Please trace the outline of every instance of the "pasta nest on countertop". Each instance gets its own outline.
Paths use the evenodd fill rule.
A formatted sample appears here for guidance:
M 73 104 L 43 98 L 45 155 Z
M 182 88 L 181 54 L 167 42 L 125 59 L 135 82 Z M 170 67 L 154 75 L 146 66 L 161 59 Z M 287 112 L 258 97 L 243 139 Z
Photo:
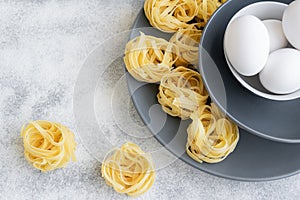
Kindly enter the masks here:
M 127 142 L 120 147 L 122 148 L 115 148 L 105 157 L 101 168 L 102 176 L 105 180 L 108 185 L 113 187 L 118 193 L 124 193 L 130 196 L 138 196 L 144 193 L 150 189 L 153 184 L 155 180 L 155 173 L 153 165 L 151 156 L 143 151 L 139 146 L 131 142 Z
M 61 124 L 44 120 L 37 120 L 24 125 L 21 130 L 21 135 L 23 139 L 24 149 L 24 154 L 26 159 L 36 168 L 44 172 L 52 170 L 59 168 L 65 167 L 70 160 L 76 161 L 75 153 L 76 145 L 74 135 L 68 128 Z

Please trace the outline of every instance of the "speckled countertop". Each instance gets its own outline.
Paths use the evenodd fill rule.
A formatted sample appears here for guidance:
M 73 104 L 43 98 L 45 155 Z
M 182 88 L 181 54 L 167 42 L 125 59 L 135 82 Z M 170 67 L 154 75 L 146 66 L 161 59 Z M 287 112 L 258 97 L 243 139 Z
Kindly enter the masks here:
M 25 121 L 32 119 L 47 119 L 61 122 L 71 128 L 78 137 L 73 111 L 73 96 L 74 86 L 80 69 L 89 52 L 104 41 L 109 36 L 129 29 L 143 4 L 143 0 L 93 0 L 89 1 L 63 0 L 50 0 L 36 1 L 26 0 L 22 1 L 0 1 L 0 112 L 0 199 L 118 199 L 129 198 L 125 195 L 119 195 L 106 185 L 100 175 L 100 162 L 90 155 L 84 146 L 82 140 L 78 139 L 78 147 L 76 153 L 78 162 L 69 164 L 66 168 L 46 173 L 41 173 L 28 165 L 23 156 L 23 149 L 19 133 L 20 128 Z M 139 198 L 141 199 L 274 199 L 300 199 L 300 175 L 276 181 L 254 183 L 233 181 L 220 178 L 204 173 L 191 167 L 179 160 L 176 161 L 157 171 L 157 180 L 151 190 Z M 152 138 L 144 141 L 143 146 L 161 146 Z M 119 131 L 116 124 L 111 123 L 107 131 L 113 133 Z M 140 121 L 133 107 L 130 107 L 130 113 L 138 121 Z M 118 70 L 112 67 L 111 75 L 118 74 Z M 120 96 L 128 94 L 124 91 Z M 100 95 L 105 99 L 105 93 Z M 108 81 L 106 87 L 112 83 Z

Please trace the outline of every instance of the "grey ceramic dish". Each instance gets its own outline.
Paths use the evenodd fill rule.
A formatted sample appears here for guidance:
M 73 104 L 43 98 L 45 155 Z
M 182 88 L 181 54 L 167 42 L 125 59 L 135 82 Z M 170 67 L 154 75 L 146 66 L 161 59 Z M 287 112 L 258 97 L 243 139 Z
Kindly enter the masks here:
M 182 154 L 185 150 L 187 135 L 186 129 L 191 121 L 180 121 L 180 119 L 169 116 L 161 131 L 156 130 L 162 124 L 156 123 L 164 119 L 165 115 L 162 110 L 151 115 L 157 121 L 151 123 L 149 111 L 152 106 L 158 104 L 156 97 L 158 90 L 158 85 L 154 84 L 145 84 L 137 81 L 131 76 L 127 74 L 127 80 L 129 92 L 131 93 L 133 102 L 139 114 L 144 122 L 159 142 L 175 155 L 185 162 L 194 167 L 201 170 L 214 175 L 235 180 L 248 181 L 264 181 L 282 178 L 296 174 L 300 171 L 300 155 L 294 152 L 300 151 L 300 144 L 290 144 L 274 142 L 248 133 L 247 131 L 240 129 L 240 140 L 236 149 L 229 157 L 223 161 L 216 164 L 198 163 L 189 157 L 186 153 Z M 138 15 L 133 27 L 134 28 L 150 27 L 150 26 L 142 10 Z M 151 28 L 146 30 L 144 33 L 165 38 L 170 38 L 170 35 Z M 132 30 L 131 39 L 139 35 L 139 30 Z M 222 48 L 222 46 L 214 51 L 223 55 Z M 244 3 L 240 6 L 237 5 L 233 7 L 235 10 L 248 3 Z M 221 9 L 219 9 L 213 18 L 220 13 Z M 219 25 L 225 29 L 226 23 Z M 216 27 L 212 31 L 217 32 L 218 26 L 213 26 Z M 231 2 L 228 2 L 225 6 L 230 6 Z M 231 16 L 223 17 L 228 20 Z M 220 16 L 224 15 L 222 11 Z M 237 87 L 243 87 L 237 84 Z
M 232 0 L 225 4 L 212 16 L 203 33 L 201 43 L 203 48 L 200 52 L 200 71 L 203 77 L 204 81 L 213 101 L 234 121 L 241 127 L 259 136 L 276 141 L 291 143 L 300 143 L 300 99 L 285 101 L 276 101 L 263 98 L 256 95 L 242 86 L 235 78 L 230 71 L 225 59 L 223 48 L 223 36 L 227 25 L 233 15 L 242 8 L 248 5 L 260 1 L 258 0 Z M 292 0 L 276 0 L 276 1 L 289 4 Z M 218 68 L 212 68 L 215 64 Z M 226 99 L 224 99 L 224 87 Z M 208 53 L 212 58 L 208 58 Z

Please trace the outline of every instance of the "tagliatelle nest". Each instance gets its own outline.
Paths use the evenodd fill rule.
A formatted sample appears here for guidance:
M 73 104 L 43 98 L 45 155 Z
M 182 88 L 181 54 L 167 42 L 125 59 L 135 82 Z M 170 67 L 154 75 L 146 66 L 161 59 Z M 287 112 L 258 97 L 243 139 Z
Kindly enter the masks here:
M 179 50 L 177 46 L 163 39 L 151 36 L 145 35 L 142 31 L 140 36 L 128 42 L 126 46 L 124 60 L 127 69 L 130 74 L 137 80 L 150 83 L 155 83 L 161 80 L 162 76 L 170 72 L 179 55 Z
M 239 131 L 237 125 L 236 125 L 226 118 L 224 116 L 218 109 L 215 104 L 212 103 L 211 106 L 205 105 L 198 108 L 191 116 L 192 122 L 189 126 L 187 130 L 188 134 L 188 138 L 186 146 L 186 150 L 188 155 L 192 158 L 198 162 L 216 163 L 221 161 L 225 159 L 230 153 L 234 151 L 239 139 Z
M 146 0 L 144 4 L 144 10 L 147 18 L 152 26 L 164 32 L 176 32 L 180 28 L 188 28 L 188 22 L 192 21 L 198 13 L 198 4 L 197 0 Z
M 130 196 L 138 196 L 144 193 L 150 189 L 153 184 L 155 180 L 155 173 L 150 154 L 146 154 L 138 145 L 128 142 L 123 144 L 121 148 L 117 148 L 112 150 L 112 155 L 108 155 L 105 157 L 101 167 L 102 175 L 108 185 L 113 187 L 116 192 L 120 193 L 124 193 Z
M 161 105 L 163 110 L 167 113 L 172 116 L 177 116 L 183 119 L 188 119 L 193 112 L 198 109 L 198 107 L 206 103 L 208 96 L 208 94 L 205 88 L 201 77 L 199 73 L 193 70 L 180 66 L 175 69 L 170 73 L 165 75 L 162 79 L 159 88 L 159 92 L 157 95 L 158 101 Z
M 205 26 L 211 16 L 222 4 L 223 3 L 227 1 L 225 0 L 197 0 L 198 2 L 198 13 L 196 17 L 196 20 L 203 25 L 203 27 Z
M 177 45 L 179 49 L 179 58 L 174 65 L 179 66 L 185 66 L 192 65 L 196 66 L 198 63 L 198 57 L 199 43 L 203 32 L 196 27 L 201 25 L 199 24 L 191 24 L 188 28 L 180 29 L 171 37 L 170 42 L 171 42 Z
M 52 170 L 59 168 L 65 167 L 70 160 L 76 161 L 75 154 L 76 145 L 73 133 L 66 127 L 60 124 L 43 120 L 38 120 L 27 123 L 29 124 L 23 126 L 21 131 L 21 135 L 23 139 L 24 149 L 24 154 L 26 159 L 36 168 L 44 172 Z

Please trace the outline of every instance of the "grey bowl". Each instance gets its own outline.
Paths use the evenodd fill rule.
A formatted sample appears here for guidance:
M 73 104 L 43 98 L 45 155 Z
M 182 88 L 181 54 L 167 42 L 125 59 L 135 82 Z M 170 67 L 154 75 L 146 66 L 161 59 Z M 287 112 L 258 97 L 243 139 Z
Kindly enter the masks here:
M 128 89 L 132 96 L 132 100 L 139 114 L 144 122 L 153 134 L 156 139 L 171 152 L 185 162 L 194 167 L 201 170 L 214 175 L 226 178 L 245 181 L 264 181 L 282 178 L 298 173 L 300 169 L 300 155 L 294 152 L 300 151 L 300 144 L 288 144 L 271 141 L 254 135 L 244 130 L 240 129 L 240 140 L 236 149 L 229 157 L 222 162 L 216 164 L 198 163 L 189 157 L 186 153 L 182 154 L 185 150 L 187 135 L 186 129 L 191 121 L 182 121 L 178 118 L 168 116 L 166 122 L 160 131 L 158 129 L 161 125 L 160 121 L 164 119 L 165 113 L 161 110 L 150 115 L 150 111 L 151 107 L 158 104 L 156 97 L 158 90 L 158 85 L 154 84 L 145 84 L 137 81 L 131 76 L 127 74 Z M 230 1 L 213 16 L 213 20 L 217 15 L 222 18 L 229 20 L 231 14 L 227 15 L 228 6 L 236 10 L 242 6 L 247 4 L 247 0 L 243 1 L 236 1 L 243 5 L 236 5 L 237 3 Z M 133 28 L 151 27 L 142 10 L 138 15 L 134 24 Z M 163 33 L 155 29 L 147 28 L 144 33 L 168 39 L 171 35 Z M 139 35 L 139 30 L 134 29 L 131 35 L 131 39 Z M 222 46 L 218 49 L 213 49 L 223 56 Z M 219 23 L 217 24 L 225 29 L 226 23 L 223 24 Z M 214 31 L 217 32 L 217 26 L 214 26 Z M 151 118 L 155 118 L 155 122 L 151 122 Z M 237 82 L 235 87 L 241 87 Z M 217 42 L 222 42 L 217 37 Z M 296 156 L 291 158 L 291 155 Z
M 242 86 L 233 75 L 227 65 L 223 49 L 223 37 L 227 25 L 233 15 L 242 8 L 248 5 L 260 1 L 258 0 L 232 0 L 225 4 L 212 16 L 205 29 L 201 41 L 202 47 L 199 54 L 200 70 L 207 88 L 213 101 L 234 121 L 241 127 L 246 130 L 259 136 L 279 142 L 296 143 L 300 143 L 300 99 L 285 101 L 275 101 L 260 97 L 254 94 Z M 289 4 L 292 0 L 276 0 L 276 1 Z M 218 68 L 211 67 L 216 65 Z

